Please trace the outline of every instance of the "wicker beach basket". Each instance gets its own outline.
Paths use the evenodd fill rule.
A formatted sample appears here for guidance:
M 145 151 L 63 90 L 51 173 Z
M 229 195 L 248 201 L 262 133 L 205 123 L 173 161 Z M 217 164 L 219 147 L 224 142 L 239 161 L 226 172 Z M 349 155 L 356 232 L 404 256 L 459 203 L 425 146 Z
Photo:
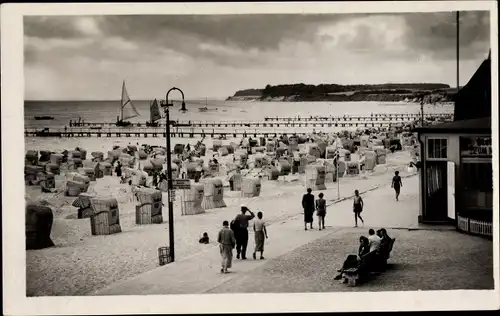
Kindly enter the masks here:
M 100 162 L 104 160 L 104 153 L 99 151 L 95 151 L 97 152 L 92 152 L 91 154 L 92 158 L 93 156 L 92 161 L 96 162 Z
M 228 147 L 224 146 L 225 147 L 219 147 L 218 146 L 217 151 L 219 155 L 219 156 L 224 157 L 230 154 L 229 153 Z
M 307 151 L 308 155 L 313 156 L 319 159 L 320 157 L 321 159 L 321 151 L 318 145 L 319 144 L 313 143 L 308 143 L 306 147 L 306 153 Z
M 91 231 L 92 235 L 108 235 L 117 233 L 122 232 L 119 219 L 119 209 L 117 200 L 115 198 L 105 197 L 95 197 L 91 199 L 92 214 L 90 218 L 91 227 Z
M 139 205 L 136 205 L 136 224 L 140 225 L 149 224 L 159 224 L 163 222 L 162 209 L 162 192 L 151 188 L 138 187 L 134 189 L 134 193 L 137 198 Z
M 174 154 L 182 155 L 184 153 L 185 145 L 183 144 L 177 144 L 175 145 L 173 150 Z
M 28 203 L 25 208 L 25 225 L 26 247 L 27 250 L 36 249 L 41 249 L 54 246 L 54 244 L 50 237 L 52 225 L 53 225 L 53 211 L 49 207 L 34 203 Z
M 326 169 L 324 166 L 318 165 L 310 165 L 306 167 L 306 172 L 305 180 L 306 188 L 310 188 L 313 190 L 324 190 L 326 189 L 325 180 Z
M 96 181 L 96 177 L 95 170 L 94 168 L 83 167 L 78 169 L 78 172 L 83 175 L 88 177 L 90 181 Z
M 30 150 L 28 150 L 25 156 L 25 160 L 29 162 L 32 165 L 37 165 L 39 160 L 39 155 L 38 151 Z
M 113 168 L 112 169 L 112 164 L 108 162 L 101 162 L 100 164 L 99 162 L 99 167 L 101 170 L 103 174 L 103 176 L 111 176 Z
M 204 185 L 199 183 L 195 183 L 191 182 L 191 189 L 187 190 L 183 190 L 182 201 L 182 207 L 181 211 L 182 215 L 193 215 L 200 214 L 206 212 L 202 206 L 204 195 Z
M 224 200 L 224 192 L 223 183 L 221 179 L 204 179 L 199 182 L 204 185 L 204 195 L 202 205 L 203 209 L 208 210 L 208 209 L 221 208 L 226 207 L 226 204 Z
M 279 159 L 277 164 L 277 168 L 280 176 L 285 176 L 291 173 L 291 165 L 288 160 L 283 159 Z
M 257 197 L 260 195 L 261 191 L 261 179 L 256 177 L 244 177 L 242 180 L 242 187 L 241 191 L 242 193 L 242 197 L 249 198 L 253 197 Z
M 95 198 L 96 194 L 92 192 L 93 193 L 80 193 L 77 198 L 73 201 L 72 206 L 78 208 L 77 215 L 78 219 L 86 218 L 90 218 L 93 212 L 93 211 L 91 207 L 91 199 Z

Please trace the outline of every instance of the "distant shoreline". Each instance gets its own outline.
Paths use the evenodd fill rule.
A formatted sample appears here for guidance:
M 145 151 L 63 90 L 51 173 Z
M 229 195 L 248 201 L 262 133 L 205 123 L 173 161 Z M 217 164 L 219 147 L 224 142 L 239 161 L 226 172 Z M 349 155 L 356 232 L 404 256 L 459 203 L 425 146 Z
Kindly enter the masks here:
M 412 95 L 381 95 L 375 94 L 373 95 L 351 97 L 334 97 L 328 96 L 324 97 L 320 96 L 316 97 L 299 97 L 295 96 L 289 97 L 272 97 L 250 96 L 230 96 L 224 101 L 235 102 L 392 102 L 413 103 L 419 106 L 422 101 L 425 104 L 434 104 L 453 103 L 453 98 L 438 94 L 429 94 L 422 97 L 416 97 Z
M 268 85 L 263 89 L 249 89 L 237 91 L 233 96 L 229 96 L 225 101 L 249 101 L 253 102 L 257 101 L 272 102 L 313 102 L 317 101 L 346 102 L 376 101 L 381 102 L 392 102 L 437 103 L 441 103 L 452 102 L 457 89 L 445 84 L 435 83 L 391 83 L 389 84 L 365 85 L 348 85 L 326 84 L 315 85 L 295 84 L 280 85 L 274 86 Z

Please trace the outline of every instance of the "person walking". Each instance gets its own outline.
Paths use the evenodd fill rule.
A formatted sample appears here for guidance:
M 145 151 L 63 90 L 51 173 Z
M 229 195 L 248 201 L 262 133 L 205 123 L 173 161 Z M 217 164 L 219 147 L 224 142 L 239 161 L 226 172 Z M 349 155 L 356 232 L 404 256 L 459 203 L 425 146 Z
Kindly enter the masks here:
M 314 195 L 311 194 L 312 190 L 311 188 L 307 188 L 307 193 L 303 195 L 302 204 L 302 206 L 304 210 L 304 226 L 306 231 L 307 229 L 307 224 L 310 224 L 310 229 L 313 229 L 313 216 L 315 208 L 315 204 Z
M 318 220 L 319 230 L 325 229 L 325 225 L 326 207 L 326 201 L 327 200 L 323 199 L 324 195 L 325 194 L 321 193 L 318 195 L 319 199 L 317 199 L 315 203 L 316 209 L 316 215 L 318 216 Z
M 116 172 L 117 177 L 121 177 L 122 175 L 122 166 L 120 161 L 118 161 L 115 169 L 115 174 Z
M 353 209 L 355 221 L 355 227 L 358 227 L 358 217 L 362 222 L 364 225 L 364 221 L 363 219 L 360 215 L 363 209 L 364 205 L 364 203 L 360 195 L 358 190 L 355 190 L 355 195 L 353 201 Z
M 228 273 L 228 268 L 232 267 L 233 250 L 235 246 L 236 242 L 235 236 L 233 230 L 229 229 L 229 225 L 228 221 L 223 221 L 223 228 L 219 231 L 217 240 L 219 244 L 220 253 L 222 258 L 221 265 L 221 273 Z
M 400 176 L 399 175 L 399 171 L 396 171 L 395 174 L 394 178 L 393 176 L 391 187 L 394 188 L 396 201 L 398 201 L 398 200 L 400 193 L 400 189 L 403 185 L 402 184 L 402 180 Z
M 236 237 L 236 246 L 237 254 L 236 258 L 240 260 L 240 255 L 243 260 L 247 259 L 246 257 L 246 253 L 248 242 L 248 222 L 254 218 L 255 214 L 248 209 L 246 205 L 241 205 L 241 213 L 236 216 L 231 225 Z M 251 215 L 246 215 L 247 210 Z
M 253 259 L 256 259 L 256 252 L 261 252 L 260 259 L 266 259 L 263 257 L 264 247 L 264 241 L 268 238 L 267 231 L 265 223 L 262 219 L 263 215 L 263 213 L 259 211 L 257 214 L 258 219 L 254 220 L 253 227 L 254 232 L 255 236 L 255 249 L 253 253 Z

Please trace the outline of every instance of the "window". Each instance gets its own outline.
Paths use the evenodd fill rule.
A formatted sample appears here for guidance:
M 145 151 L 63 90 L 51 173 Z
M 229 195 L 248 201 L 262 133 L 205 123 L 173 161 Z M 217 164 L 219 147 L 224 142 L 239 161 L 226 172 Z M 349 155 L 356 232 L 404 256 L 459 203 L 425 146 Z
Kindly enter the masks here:
M 492 158 L 492 146 L 491 137 L 460 137 L 460 145 L 461 157 L 464 158 L 472 157 L 475 158 Z
M 469 210 L 486 209 L 493 209 L 493 182 L 492 163 L 461 163 L 461 181 L 460 199 L 464 207 Z
M 443 139 L 431 138 L 427 140 L 427 158 L 434 159 L 446 159 L 447 157 L 447 139 Z
M 493 192 L 493 178 L 492 163 L 462 163 L 462 172 L 463 186 L 465 190 L 472 191 Z

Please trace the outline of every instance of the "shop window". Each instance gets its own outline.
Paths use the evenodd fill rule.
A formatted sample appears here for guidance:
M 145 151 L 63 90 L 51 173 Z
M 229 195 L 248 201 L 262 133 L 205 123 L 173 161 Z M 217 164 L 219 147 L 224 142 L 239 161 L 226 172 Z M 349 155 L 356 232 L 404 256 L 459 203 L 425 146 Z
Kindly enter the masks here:
M 446 159 L 447 157 L 447 139 L 437 138 L 431 138 L 427 139 L 427 158 L 432 159 Z
M 492 158 L 492 146 L 491 137 L 460 137 L 460 149 L 462 158 Z
M 465 206 L 469 209 L 493 209 L 493 180 L 492 163 L 462 163 L 461 168 L 461 174 L 463 190 L 461 196 L 465 203 Z

